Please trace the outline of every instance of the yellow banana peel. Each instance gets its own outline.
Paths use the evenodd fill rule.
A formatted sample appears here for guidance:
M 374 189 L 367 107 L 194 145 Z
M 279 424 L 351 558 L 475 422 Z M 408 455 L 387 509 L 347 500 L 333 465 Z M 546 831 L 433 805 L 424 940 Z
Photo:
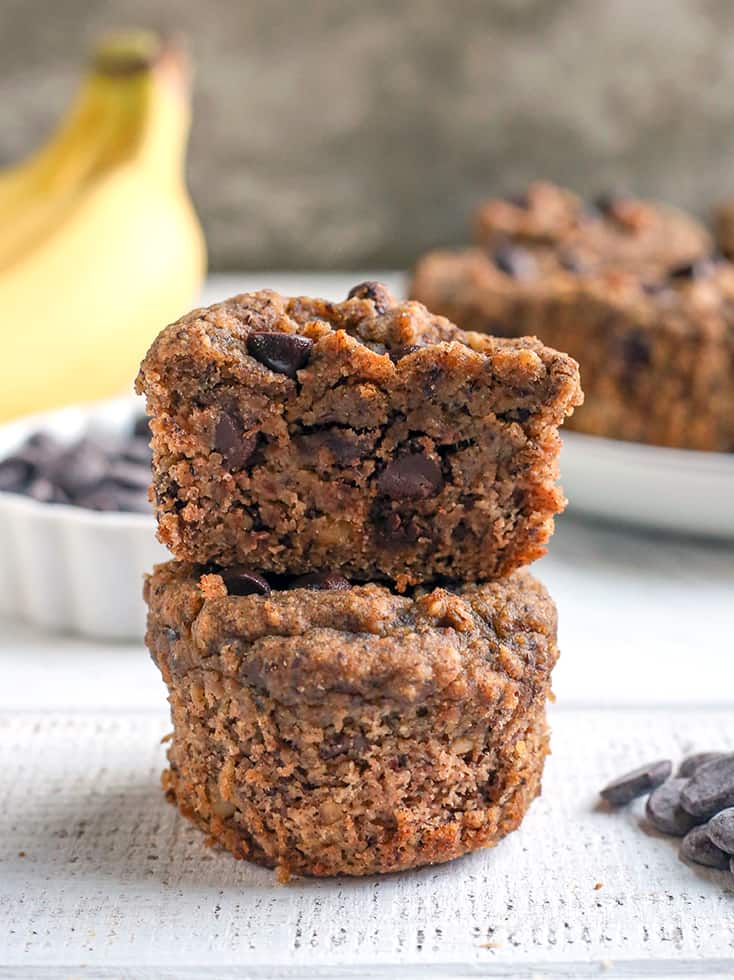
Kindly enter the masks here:
M 21 164 L 0 174 L 0 208 L 5 222 L 0 234 L 0 329 L 4 341 L 0 367 L 0 419 L 76 401 L 96 399 L 130 389 L 139 362 L 157 330 L 190 308 L 198 293 L 206 266 L 204 238 L 185 185 L 184 168 L 189 122 L 187 74 L 181 52 L 149 35 L 116 35 L 99 46 L 90 74 L 67 120 L 43 149 Z

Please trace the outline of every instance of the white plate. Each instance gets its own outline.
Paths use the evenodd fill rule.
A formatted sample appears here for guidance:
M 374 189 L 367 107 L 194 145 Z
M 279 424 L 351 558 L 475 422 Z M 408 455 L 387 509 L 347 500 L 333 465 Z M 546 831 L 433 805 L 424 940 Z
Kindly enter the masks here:
M 682 533 L 734 539 L 734 454 L 712 453 L 650 446 L 564 431 L 561 459 L 561 479 L 570 510 L 611 520 Z
M 145 607 L 142 598 L 143 574 L 170 555 L 156 540 L 154 515 L 98 512 L 71 506 L 45 504 L 17 494 L 0 492 L 0 615 L 18 617 L 45 628 L 113 639 L 140 639 L 144 633 Z M 90 431 L 120 433 L 128 429 L 134 417 L 142 412 L 142 400 L 130 397 L 88 405 L 74 406 L 51 412 L 29 416 L 0 427 L 0 460 L 14 450 L 32 433 L 43 429 L 67 443 Z

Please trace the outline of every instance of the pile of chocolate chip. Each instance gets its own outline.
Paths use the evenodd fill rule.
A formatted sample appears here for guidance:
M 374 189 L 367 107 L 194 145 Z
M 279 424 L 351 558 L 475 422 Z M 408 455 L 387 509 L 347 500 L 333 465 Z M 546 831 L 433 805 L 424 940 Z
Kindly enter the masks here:
M 45 432 L 34 433 L 11 455 L 0 461 L 0 491 L 25 495 L 43 503 L 72 505 L 100 511 L 151 513 L 147 492 L 151 477 L 151 451 L 149 447 L 150 434 L 146 417 L 137 418 L 129 433 L 120 437 L 85 436 L 68 445 Z
M 671 760 L 659 760 L 640 767 L 610 783 L 600 791 L 601 797 L 612 806 L 622 806 L 645 794 L 649 794 L 646 806 L 646 818 L 658 830 L 665 834 L 682 838 L 680 855 L 689 861 L 712 868 L 730 871 L 734 876 L 734 753 L 701 752 L 685 757 L 674 777 Z

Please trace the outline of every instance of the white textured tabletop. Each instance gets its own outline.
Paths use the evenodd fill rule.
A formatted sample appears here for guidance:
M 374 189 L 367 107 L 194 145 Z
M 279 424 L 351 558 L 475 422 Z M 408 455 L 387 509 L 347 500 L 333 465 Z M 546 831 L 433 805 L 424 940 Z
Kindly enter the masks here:
M 157 783 L 165 754 L 159 740 L 168 730 L 164 688 L 141 644 L 116 645 L 45 635 L 17 623 L 0 623 L 0 977 L 157 977 L 442 977 L 730 976 L 734 975 L 734 882 L 723 873 L 684 865 L 677 857 L 676 844 L 646 827 L 639 806 L 613 816 L 595 808 L 595 792 L 604 781 L 640 761 L 697 749 L 734 747 L 734 549 L 730 543 L 697 542 L 582 523 L 567 515 L 561 519 L 549 553 L 535 568 L 559 604 L 562 657 L 553 684 L 559 701 L 551 712 L 554 742 L 541 797 L 520 829 L 497 848 L 445 866 L 378 879 L 276 883 L 271 874 L 202 847 L 202 837 L 165 803 Z M 344 293 L 355 277 L 270 276 L 267 283 L 300 292 Z M 207 300 L 263 281 L 263 276 L 213 281 Z

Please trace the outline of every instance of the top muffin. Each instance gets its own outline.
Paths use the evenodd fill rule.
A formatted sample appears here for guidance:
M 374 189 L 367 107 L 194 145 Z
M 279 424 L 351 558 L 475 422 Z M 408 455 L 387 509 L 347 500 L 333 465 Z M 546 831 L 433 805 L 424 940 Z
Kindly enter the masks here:
M 358 580 L 386 579 L 400 589 L 441 579 L 484 580 L 501 576 L 541 555 L 564 499 L 556 484 L 559 425 L 581 400 L 577 363 L 531 338 L 500 339 L 462 331 L 416 302 L 398 303 L 380 283 L 362 283 L 343 302 L 283 297 L 270 291 L 246 294 L 189 314 L 163 330 L 144 359 L 135 387 L 146 394 L 153 435 L 153 485 L 160 538 L 179 559 L 284 574 L 334 571 Z

